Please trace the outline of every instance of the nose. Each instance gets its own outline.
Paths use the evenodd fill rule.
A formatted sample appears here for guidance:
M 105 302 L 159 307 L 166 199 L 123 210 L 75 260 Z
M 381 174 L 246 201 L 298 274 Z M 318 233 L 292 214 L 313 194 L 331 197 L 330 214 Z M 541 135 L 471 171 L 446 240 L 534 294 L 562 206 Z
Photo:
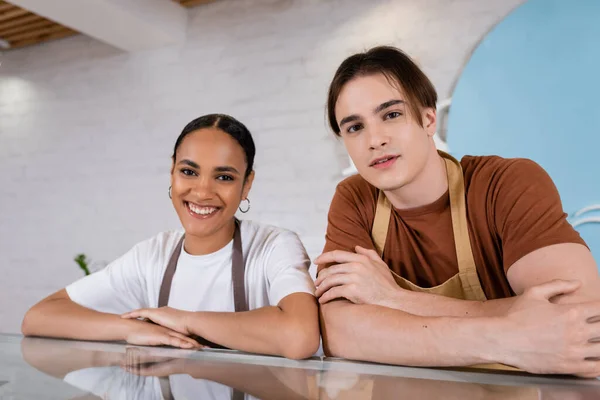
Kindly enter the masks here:
M 214 179 L 208 176 L 202 176 L 195 180 L 194 179 L 194 184 L 192 188 L 192 192 L 200 199 L 209 199 L 213 197 L 214 193 Z
M 369 149 L 374 150 L 384 148 L 389 142 L 389 137 L 383 129 L 379 129 L 375 128 L 376 129 L 371 129 L 367 132 L 368 136 Z

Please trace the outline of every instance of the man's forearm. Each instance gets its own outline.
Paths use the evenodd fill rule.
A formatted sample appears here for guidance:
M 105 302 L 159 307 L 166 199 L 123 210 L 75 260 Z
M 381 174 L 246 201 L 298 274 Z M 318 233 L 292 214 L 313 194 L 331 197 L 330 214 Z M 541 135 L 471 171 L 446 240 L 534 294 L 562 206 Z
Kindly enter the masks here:
M 429 293 L 419 292 L 415 292 L 399 289 L 396 295 L 390 298 L 385 302 L 380 305 L 402 311 L 413 315 L 427 317 L 491 317 L 504 315 L 517 298 L 515 297 L 483 301 L 462 300 Z
M 79 305 L 68 299 L 61 298 L 48 300 L 41 302 L 28 311 L 23 321 L 22 328 L 22 333 L 27 336 L 40 336 L 65 338 L 69 339 L 114 341 L 125 340 L 128 333 L 135 323 L 140 323 L 139 321 L 123 320 L 119 315 L 98 312 Z
M 379 306 L 367 305 L 357 305 L 344 301 L 337 301 L 321 306 L 325 352 L 333 356 L 368 361 L 417 366 L 464 366 L 483 363 L 501 362 L 497 337 L 501 329 L 499 319 L 494 317 L 467 318 L 451 317 L 425 317 L 412 315 L 401 311 Z
M 481 301 L 462 300 L 423 292 L 415 292 L 399 289 L 396 294 L 380 305 L 402 311 L 410 314 L 427 317 L 492 317 L 505 315 L 518 297 L 516 296 L 506 298 Z M 600 299 L 600 280 L 588 282 L 579 290 L 553 299 L 554 304 L 577 304 Z

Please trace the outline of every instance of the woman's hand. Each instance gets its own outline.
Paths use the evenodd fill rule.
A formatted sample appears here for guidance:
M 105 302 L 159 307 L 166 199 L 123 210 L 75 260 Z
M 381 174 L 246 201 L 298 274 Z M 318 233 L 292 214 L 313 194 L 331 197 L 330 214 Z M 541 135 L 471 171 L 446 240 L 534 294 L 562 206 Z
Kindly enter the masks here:
M 186 349 L 201 348 L 203 347 L 195 340 L 187 336 L 184 329 L 180 330 L 174 328 L 181 327 L 177 325 L 178 319 L 172 316 L 173 313 L 168 313 L 161 309 L 141 309 L 123 315 L 122 318 L 134 319 L 140 317 L 147 318 L 155 323 L 143 321 L 132 321 L 135 325 L 129 332 L 126 338 L 127 343 L 138 345 L 148 345 L 152 346 L 165 345 Z M 168 322 L 171 326 L 165 326 Z M 173 311 L 180 312 L 178 309 Z

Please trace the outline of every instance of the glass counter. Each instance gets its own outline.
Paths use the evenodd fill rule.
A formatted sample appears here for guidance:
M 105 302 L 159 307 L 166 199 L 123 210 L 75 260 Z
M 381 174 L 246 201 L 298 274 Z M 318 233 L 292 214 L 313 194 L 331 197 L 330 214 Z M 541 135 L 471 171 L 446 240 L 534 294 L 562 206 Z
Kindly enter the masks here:
M 319 357 L 298 361 L 269 356 L 247 354 L 228 350 L 182 350 L 164 347 L 141 347 L 118 343 L 88 342 L 24 337 L 16 335 L 0 335 L 0 399 L 228 399 L 415 399 L 419 400 L 442 399 L 537 400 L 541 399 L 572 400 L 600 399 L 600 380 L 553 376 L 539 376 L 509 371 L 492 371 L 475 369 L 417 368 L 358 362 L 333 358 Z

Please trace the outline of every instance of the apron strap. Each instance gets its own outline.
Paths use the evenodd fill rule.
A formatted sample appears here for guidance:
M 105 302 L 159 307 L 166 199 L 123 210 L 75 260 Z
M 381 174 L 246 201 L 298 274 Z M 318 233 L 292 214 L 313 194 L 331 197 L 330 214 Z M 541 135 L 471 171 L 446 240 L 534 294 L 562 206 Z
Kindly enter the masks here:
M 241 312 L 248 311 L 249 309 L 246 296 L 245 285 L 245 262 L 243 252 L 240 229 L 240 221 L 235 218 L 235 231 L 233 240 L 232 263 L 232 278 L 235 312 Z
M 172 283 L 173 278 L 177 267 L 177 262 L 182 250 L 185 235 L 183 235 L 176 246 L 176 247 L 171 256 L 164 274 L 161 285 L 159 293 L 158 307 L 164 307 L 168 305 Z
M 240 226 L 240 222 L 236 217 L 233 242 L 232 261 L 232 280 L 234 295 L 234 300 L 235 312 L 239 312 L 248 311 L 249 309 L 246 297 L 245 284 L 245 263 L 242 244 Z M 160 288 L 159 296 L 158 307 L 164 307 L 168 305 L 173 278 L 177 267 L 177 263 L 182 250 L 185 235 L 183 235 L 172 254 L 167 265 Z M 168 400 L 173 399 L 169 380 L 167 376 L 166 379 L 161 379 L 161 390 L 164 398 Z M 233 388 L 232 396 L 232 400 L 243 400 L 245 393 Z M 200 337 L 195 337 L 201 344 L 205 344 L 215 348 L 225 348 Z
M 464 184 L 464 178 L 462 168 L 458 160 L 443 151 L 437 151 L 444 159 L 447 171 L 449 191 L 452 225 L 460 278 L 466 299 L 472 299 L 481 301 L 485 301 L 486 297 L 481 287 L 472 251 L 471 243 L 469 235 L 466 210 L 466 198 Z
M 159 377 L 159 381 L 162 399 L 165 400 L 175 400 L 172 394 L 169 376 L 162 376 L 164 377 Z
M 232 262 L 232 280 L 234 295 L 234 300 L 235 312 L 249 311 L 248 305 L 246 297 L 245 284 L 245 262 L 243 254 L 240 227 L 240 221 L 235 218 L 235 228 L 233 241 Z M 179 241 L 171 256 L 164 274 L 160 289 L 159 296 L 158 307 L 164 307 L 168 305 L 173 278 L 177 267 L 177 263 L 182 250 L 185 234 Z
M 445 162 L 448 182 L 452 224 L 460 278 L 462 287 L 465 294 L 465 298 L 470 299 L 484 301 L 486 297 L 481 287 L 474 260 L 469 235 L 466 214 L 466 202 L 463 173 L 460 163 L 452 156 L 438 149 L 438 152 Z M 383 191 L 379 190 L 376 211 L 371 234 L 377 252 L 382 258 L 389 227 L 392 206 Z
M 376 250 L 381 258 L 382 258 L 389 227 L 391 214 L 391 205 L 389 201 L 382 191 L 379 189 L 375 216 L 371 234 L 373 239 Z

